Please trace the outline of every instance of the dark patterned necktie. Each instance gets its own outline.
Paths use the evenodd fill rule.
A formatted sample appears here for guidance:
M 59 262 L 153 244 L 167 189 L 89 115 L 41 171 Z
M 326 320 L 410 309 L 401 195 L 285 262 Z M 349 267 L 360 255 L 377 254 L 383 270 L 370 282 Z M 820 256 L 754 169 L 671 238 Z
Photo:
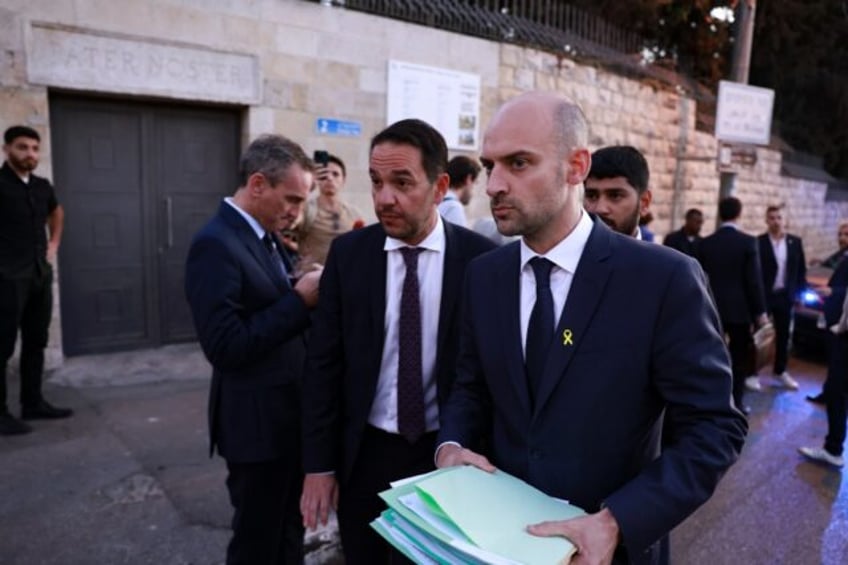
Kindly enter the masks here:
M 282 256 L 278 250 L 270 233 L 266 232 L 262 239 L 262 241 L 272 260 L 274 266 L 288 283 L 288 273 Z
M 554 307 L 552 294 L 550 286 L 550 276 L 553 263 L 547 259 L 540 257 L 534 257 L 530 262 L 534 272 L 536 283 L 536 300 L 530 318 L 527 331 L 525 354 L 525 364 L 531 400 L 535 400 L 542 378 L 545 362 L 554 331 Z
M 421 248 L 404 247 L 400 249 L 406 268 L 406 274 L 403 283 L 400 308 L 397 398 L 398 430 L 411 444 L 416 441 L 425 433 L 425 412 L 422 376 L 422 329 L 417 270 L 418 258 Z

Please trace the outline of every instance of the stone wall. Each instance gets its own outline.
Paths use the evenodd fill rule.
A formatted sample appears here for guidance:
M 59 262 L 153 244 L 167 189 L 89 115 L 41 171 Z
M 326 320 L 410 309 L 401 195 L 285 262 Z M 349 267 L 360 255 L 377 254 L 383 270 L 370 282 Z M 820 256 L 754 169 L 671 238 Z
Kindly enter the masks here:
M 650 166 L 654 221 L 650 228 L 661 236 L 680 227 L 685 210 L 693 207 L 700 208 L 705 214 L 704 234 L 712 232 L 715 226 L 720 179 L 716 166 L 717 142 L 712 135 L 695 129 L 695 102 L 673 91 L 535 50 L 503 44 L 500 54 L 500 81 L 497 101 L 502 101 L 520 92 L 534 89 L 560 91 L 581 104 L 591 126 L 591 144 L 593 149 L 612 144 L 631 144 L 645 154 Z M 762 233 L 765 229 L 765 209 L 770 205 L 785 206 L 788 229 L 803 238 L 808 258 L 821 258 L 835 250 L 836 233 L 841 219 L 848 217 L 848 204 L 825 201 L 826 184 L 781 175 L 781 155 L 779 151 L 757 147 L 757 160 L 754 166 L 742 169 L 738 175 L 734 194 L 743 202 L 742 228 L 751 233 Z M 485 201 L 481 198 L 473 202 L 475 214 L 485 214 Z
M 38 52 L 33 30 L 46 28 L 137 43 L 137 48 L 201 50 L 245 57 L 255 62 L 255 99 L 249 102 L 210 90 L 196 99 L 234 105 L 243 109 L 244 143 L 262 132 L 277 131 L 299 140 L 307 150 L 326 149 L 341 156 L 349 164 L 348 198 L 363 211 L 371 212 L 367 170 L 368 138 L 386 124 L 387 62 L 391 59 L 448 68 L 481 76 L 481 121 L 484 127 L 499 104 L 512 95 L 531 89 L 559 91 L 582 104 L 591 125 L 591 148 L 621 143 L 634 145 L 645 153 L 651 167 L 655 222 L 651 228 L 660 236 L 679 226 L 686 208 L 699 207 L 706 213 L 705 232 L 714 228 L 719 180 L 715 165 L 716 141 L 710 134 L 695 130 L 695 102 L 671 90 L 532 49 L 498 43 L 299 0 L 77 0 L 69 3 L 50 0 L 9 0 L 0 9 L 0 126 L 25 122 L 43 133 L 43 159 L 38 173 L 52 177 L 48 91 L 59 84 L 29 68 Z M 837 222 L 848 215 L 848 205 L 824 202 L 825 186 L 819 183 L 781 176 L 780 154 L 760 147 L 755 167 L 740 172 L 736 192 L 745 205 L 743 227 L 750 232 L 762 232 L 765 206 L 785 203 L 790 229 L 804 238 L 808 257 L 821 257 L 833 251 Z M 191 100 L 178 89 L 144 90 L 84 81 L 60 86 L 66 90 L 142 98 Z M 319 116 L 361 122 L 363 134 L 358 139 L 317 135 L 314 125 Z M 472 220 L 488 214 L 482 177 L 468 212 Z M 59 344 L 58 323 L 54 323 L 52 344 Z M 57 349 L 50 354 L 54 364 L 61 360 Z

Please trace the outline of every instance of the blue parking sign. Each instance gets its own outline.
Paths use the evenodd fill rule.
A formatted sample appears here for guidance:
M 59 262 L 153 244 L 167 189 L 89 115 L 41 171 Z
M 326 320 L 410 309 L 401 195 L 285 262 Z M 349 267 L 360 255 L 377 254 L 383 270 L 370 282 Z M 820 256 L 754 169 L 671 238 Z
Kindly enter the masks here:
M 362 128 L 360 122 L 352 121 L 347 121 L 328 118 L 318 118 L 315 123 L 316 133 L 323 135 L 339 136 L 346 137 L 360 137 Z

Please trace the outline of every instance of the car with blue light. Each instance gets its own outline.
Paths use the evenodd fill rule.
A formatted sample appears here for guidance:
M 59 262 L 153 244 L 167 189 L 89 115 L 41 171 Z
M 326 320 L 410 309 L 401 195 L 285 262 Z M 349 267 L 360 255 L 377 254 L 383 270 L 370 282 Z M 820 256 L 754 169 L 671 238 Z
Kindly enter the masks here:
M 824 352 L 826 331 L 823 310 L 828 282 L 834 269 L 820 265 L 808 268 L 807 273 L 807 287 L 803 289 L 797 298 L 793 309 L 794 319 L 792 334 L 792 345 L 794 351 L 802 353 Z

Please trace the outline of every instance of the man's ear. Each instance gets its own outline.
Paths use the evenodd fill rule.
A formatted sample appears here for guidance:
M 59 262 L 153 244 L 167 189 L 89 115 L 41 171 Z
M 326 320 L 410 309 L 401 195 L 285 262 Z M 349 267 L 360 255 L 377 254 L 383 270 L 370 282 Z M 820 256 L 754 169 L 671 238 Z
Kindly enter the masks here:
M 257 196 L 261 194 L 268 185 L 265 175 L 259 172 L 257 172 L 252 174 L 248 177 L 246 185 L 247 191 L 250 196 Z
M 571 186 L 575 186 L 581 184 L 587 176 L 591 168 L 591 155 L 587 148 L 577 148 L 570 153 L 567 158 L 566 183 Z
M 649 212 L 651 201 L 652 203 L 652 194 L 650 189 L 646 189 L 639 197 L 640 205 L 640 214 L 643 216 Z
M 446 173 L 441 173 L 437 178 L 435 184 L 436 195 L 435 203 L 439 205 L 442 201 L 450 185 L 450 176 Z

